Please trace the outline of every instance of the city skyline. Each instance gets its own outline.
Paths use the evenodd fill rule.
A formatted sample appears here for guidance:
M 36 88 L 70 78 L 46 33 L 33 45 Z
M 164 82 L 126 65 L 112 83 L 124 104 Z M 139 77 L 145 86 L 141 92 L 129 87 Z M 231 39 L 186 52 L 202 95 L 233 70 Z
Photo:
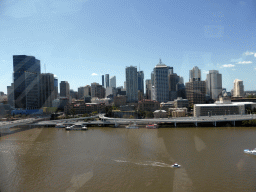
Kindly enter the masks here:
M 63 1 L 52 3 L 45 1 L 29 1 L 23 2 L 3 2 L 1 15 L 2 21 L 0 34 L 6 38 L 1 39 L 1 56 L 0 61 L 2 82 L 0 86 L 0 90 L 7 93 L 7 87 L 13 82 L 12 55 L 33 55 L 41 61 L 41 73 L 52 73 L 58 76 L 59 82 L 67 80 L 70 84 L 70 88 L 76 90 L 81 86 L 89 85 L 93 82 L 101 83 L 101 75 L 108 74 L 117 76 L 116 86 L 124 86 L 125 76 L 125 66 L 140 66 L 140 70 L 144 72 L 144 85 L 146 79 L 150 79 L 151 72 L 161 58 L 166 65 L 172 67 L 178 75 L 184 77 L 184 83 L 189 82 L 189 72 L 195 65 L 201 69 L 201 80 L 205 81 L 208 70 L 218 70 L 223 79 L 222 87 L 230 91 L 233 87 L 234 79 L 241 79 L 244 83 L 244 90 L 255 90 L 256 54 L 256 48 L 254 42 L 255 35 L 254 30 L 256 26 L 254 14 L 255 3 L 241 1 L 225 2 L 219 1 L 213 2 L 185 1 L 181 2 L 159 1 L 138 2 L 134 1 L 124 2 L 113 1 L 109 2 L 99 1 L 86 1 L 80 0 L 75 2 Z M 19 8 L 19 12 L 14 11 Z

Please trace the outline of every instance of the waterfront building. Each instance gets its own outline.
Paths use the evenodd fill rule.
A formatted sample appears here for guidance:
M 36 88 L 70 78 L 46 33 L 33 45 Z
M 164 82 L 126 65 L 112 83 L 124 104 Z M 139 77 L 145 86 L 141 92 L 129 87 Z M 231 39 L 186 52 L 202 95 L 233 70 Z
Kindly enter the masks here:
M 40 79 L 39 75 L 41 74 L 40 64 L 40 60 L 36 59 L 34 56 L 20 55 L 13 55 L 13 68 L 14 96 L 14 104 L 15 108 L 30 109 L 35 109 L 40 107 L 40 85 L 39 83 Z
M 234 84 L 233 93 L 233 97 L 243 97 L 244 95 L 244 88 L 243 81 L 238 79 L 235 79 Z
M 144 99 L 138 102 L 138 110 L 145 111 L 152 111 L 152 112 L 159 109 L 160 107 L 160 103 L 157 101 L 155 101 L 147 99 Z
M 216 70 L 210 70 L 209 73 L 206 78 L 206 94 L 210 96 L 211 99 L 216 100 L 221 96 L 222 90 L 222 75 Z
M 131 66 L 130 67 L 126 67 L 126 88 L 127 102 L 138 102 L 138 92 L 137 71 L 137 67 Z
M 70 87 L 68 82 L 66 81 L 61 81 L 60 86 L 60 97 L 68 97 L 69 99 L 70 95 Z
M 183 107 L 188 108 L 189 107 L 189 103 L 188 99 L 183 99 L 180 97 L 179 96 L 176 100 L 175 99 L 173 103 L 175 108 L 185 108 Z
M 155 99 L 159 102 L 167 102 L 169 99 L 169 90 L 168 79 L 168 75 L 173 73 L 173 68 L 171 67 L 169 67 L 162 63 L 161 58 L 159 64 L 156 65 L 154 69 L 154 78 L 155 96 L 156 97 Z
M 109 87 L 109 74 L 105 74 L 105 80 L 106 88 Z
M 42 73 L 40 76 L 40 95 L 41 101 L 40 106 L 43 107 L 52 107 L 52 102 L 55 98 L 55 94 L 54 79 L 54 74 L 48 73 Z
M 157 110 L 153 112 L 154 116 L 154 118 L 167 118 L 167 114 L 168 115 L 166 111 L 164 110 Z
M 195 104 L 194 107 L 194 117 L 205 116 L 225 115 L 243 115 L 247 113 L 248 113 L 247 109 L 254 110 L 252 109 L 256 108 L 256 103 L 252 102 L 232 102 L 228 99 L 222 98 L 220 98 L 220 101 L 217 101 L 213 104 Z
M 105 96 L 105 89 L 101 86 L 103 85 L 99 85 L 99 83 L 93 82 L 95 83 L 91 83 L 91 97 L 94 98 L 92 97 L 104 98 Z
M 11 86 L 7 86 L 7 96 L 8 104 L 12 107 L 14 107 L 14 85 L 15 84 L 11 83 Z
M 110 79 L 110 87 L 112 87 L 116 88 L 116 76 L 112 76 Z
M 77 102 L 72 102 L 72 103 L 65 106 L 64 109 L 64 113 L 69 115 L 72 114 L 91 114 L 93 112 L 98 111 L 96 112 L 101 113 L 105 112 L 105 103 L 84 103 L 84 101 L 75 101 Z
M 143 71 L 139 71 L 137 72 L 138 84 L 138 91 L 142 92 L 143 96 L 144 94 L 144 72 Z

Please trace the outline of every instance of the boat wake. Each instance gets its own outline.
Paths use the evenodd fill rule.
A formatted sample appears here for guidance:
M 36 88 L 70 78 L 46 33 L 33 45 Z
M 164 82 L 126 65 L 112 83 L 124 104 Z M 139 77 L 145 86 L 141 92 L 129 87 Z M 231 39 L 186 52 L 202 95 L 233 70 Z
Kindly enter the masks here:
M 123 160 L 114 160 L 115 162 L 122 163 L 131 163 L 142 166 L 148 166 L 163 167 L 167 167 L 172 168 L 172 165 L 167 164 L 162 162 L 149 161 L 141 162 L 135 162 Z

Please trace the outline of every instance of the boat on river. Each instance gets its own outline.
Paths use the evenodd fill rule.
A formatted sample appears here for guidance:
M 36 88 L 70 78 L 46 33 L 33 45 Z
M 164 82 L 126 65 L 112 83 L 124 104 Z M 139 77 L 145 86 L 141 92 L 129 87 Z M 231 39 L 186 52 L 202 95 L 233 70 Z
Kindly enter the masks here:
M 137 124 L 135 123 L 137 122 L 133 122 L 133 123 L 128 125 L 128 126 L 125 127 L 128 129 L 138 129 L 139 128 Z
M 176 163 L 172 165 L 170 165 L 174 168 L 180 168 L 182 166 Z
M 55 125 L 55 128 L 65 128 L 66 126 L 60 123 L 59 123 Z
M 68 126 L 64 129 L 69 130 L 88 130 L 88 128 L 84 125 L 70 125 L 72 126 Z
M 158 125 L 156 124 L 148 124 L 147 123 L 146 128 L 151 129 L 157 129 L 158 127 Z
M 256 155 L 256 148 L 252 150 L 246 149 L 245 148 L 244 153 L 251 155 Z

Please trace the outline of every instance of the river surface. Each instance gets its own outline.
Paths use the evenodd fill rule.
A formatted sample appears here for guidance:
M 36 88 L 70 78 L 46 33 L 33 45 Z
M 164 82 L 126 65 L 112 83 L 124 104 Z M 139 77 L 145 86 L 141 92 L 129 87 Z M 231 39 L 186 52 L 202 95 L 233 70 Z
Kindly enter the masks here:
M 65 129 L 49 128 L 17 129 L 3 130 L 0 139 L 0 192 L 36 191 L 93 192 L 97 191 L 146 192 L 166 191 L 171 192 L 187 191 L 202 192 L 212 191 L 239 192 L 256 192 L 256 156 L 245 155 L 243 149 L 252 149 L 256 147 L 256 128 L 231 128 L 165 128 L 154 130 L 147 129 L 103 128 L 91 128 L 87 131 L 65 131 Z M 182 168 L 171 168 L 172 163 L 179 163 Z

